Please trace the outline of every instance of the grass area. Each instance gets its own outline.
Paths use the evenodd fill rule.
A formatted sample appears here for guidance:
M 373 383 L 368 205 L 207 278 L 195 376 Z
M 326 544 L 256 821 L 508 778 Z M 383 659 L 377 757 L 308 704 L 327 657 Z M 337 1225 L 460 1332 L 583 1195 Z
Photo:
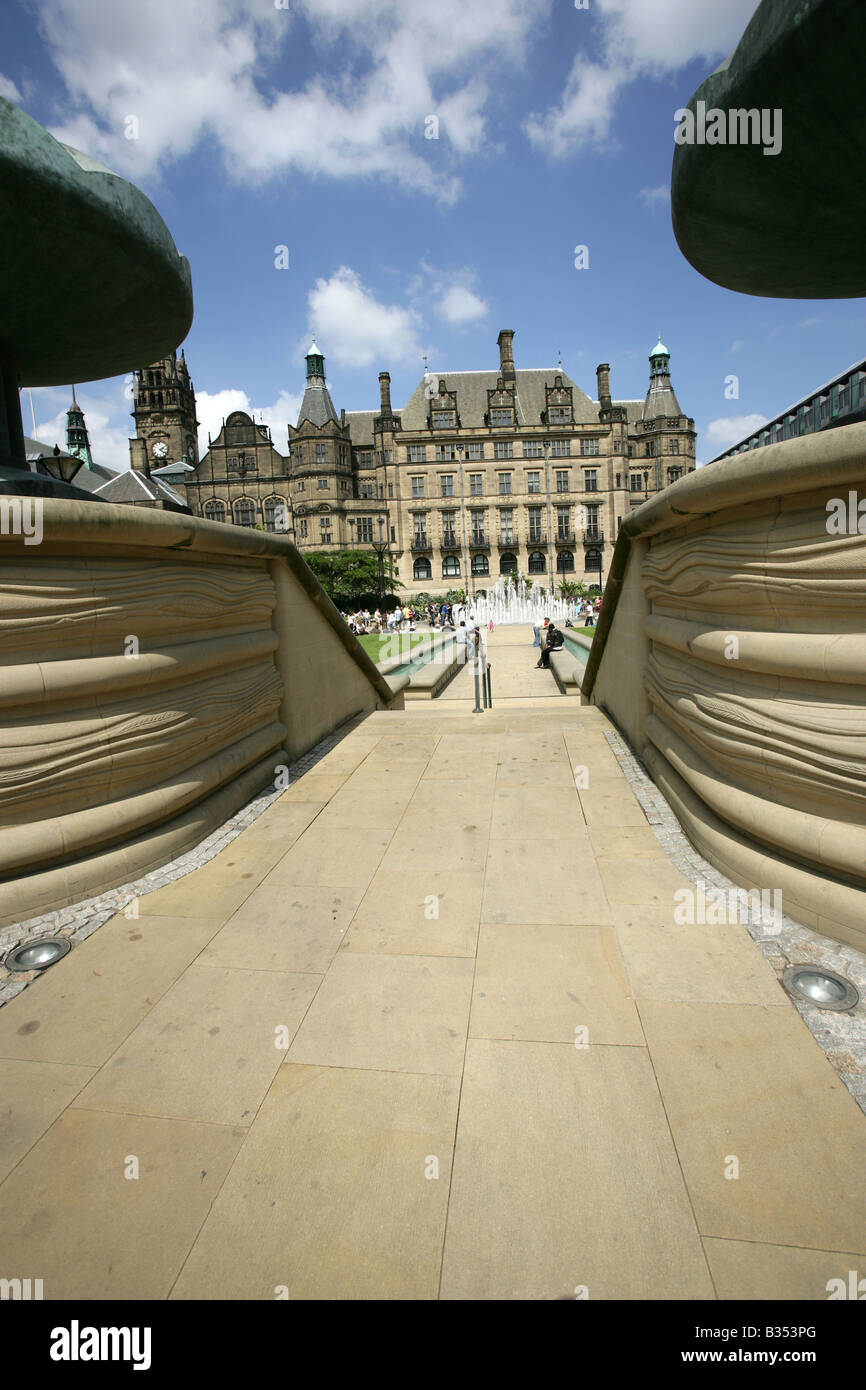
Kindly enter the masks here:
M 431 637 L 430 633 L 412 633 L 398 634 L 362 634 L 358 639 L 375 663 L 397 656 L 407 657 L 412 649 Z

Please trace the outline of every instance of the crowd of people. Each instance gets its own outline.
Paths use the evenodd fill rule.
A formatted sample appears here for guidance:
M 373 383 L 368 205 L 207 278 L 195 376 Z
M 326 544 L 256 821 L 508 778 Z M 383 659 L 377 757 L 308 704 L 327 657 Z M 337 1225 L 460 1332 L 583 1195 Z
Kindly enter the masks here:
M 416 632 L 416 622 L 425 622 L 433 629 L 454 631 L 457 635 L 458 644 L 462 645 L 459 634 L 462 627 L 469 634 L 480 632 L 471 603 L 428 602 L 423 608 L 407 604 L 403 606 L 398 603 L 394 609 L 383 612 L 378 608 L 372 613 L 366 607 L 342 616 L 354 634 Z M 564 625 L 569 628 L 594 627 L 601 602 L 600 598 L 580 600 L 576 606 L 575 622 L 568 618 Z M 533 645 L 539 645 L 540 624 L 533 627 L 535 637 Z M 544 618 L 544 633 L 549 626 L 549 618 Z

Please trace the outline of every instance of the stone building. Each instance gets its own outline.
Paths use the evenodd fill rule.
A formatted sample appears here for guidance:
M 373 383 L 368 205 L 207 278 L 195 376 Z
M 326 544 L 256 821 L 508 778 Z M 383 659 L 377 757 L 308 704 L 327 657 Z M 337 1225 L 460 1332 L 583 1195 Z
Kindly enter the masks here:
M 426 373 L 402 409 L 392 408 L 389 372 L 379 373 L 379 409 L 337 413 L 325 377 L 325 358 L 314 340 L 306 356 L 306 385 L 297 425 L 289 425 L 289 458 L 277 452 L 267 428 L 240 411 L 230 415 L 199 464 L 178 455 L 158 472 L 185 496 L 194 515 L 272 530 L 289 530 L 301 552 L 384 546 L 405 592 L 443 593 L 454 586 L 486 591 L 500 575 L 519 574 L 547 585 L 570 579 L 603 586 L 621 520 L 633 507 L 695 467 L 695 422 L 682 412 L 671 383 L 669 350 L 659 341 L 649 355 L 650 384 L 643 400 L 613 400 L 608 363 L 597 367 L 597 401 L 587 396 L 562 368 L 522 369 L 515 367 L 512 329 L 498 336 L 499 365 L 493 370 Z M 166 406 L 136 399 L 137 430 L 149 441 L 157 439 L 151 410 L 166 418 Z M 142 391 L 167 390 L 148 377 Z M 191 385 L 186 417 L 195 420 Z

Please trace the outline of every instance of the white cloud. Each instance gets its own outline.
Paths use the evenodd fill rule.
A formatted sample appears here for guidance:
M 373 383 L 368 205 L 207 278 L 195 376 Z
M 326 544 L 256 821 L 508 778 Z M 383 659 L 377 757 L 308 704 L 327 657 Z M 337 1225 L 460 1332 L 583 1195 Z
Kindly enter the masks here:
M 216 392 L 196 391 L 196 411 L 199 422 L 199 453 L 202 457 L 206 451 L 209 435 L 215 439 L 225 419 L 234 411 L 242 411 L 252 416 L 257 423 L 265 424 L 270 428 L 274 446 L 283 454 L 287 453 L 288 441 L 287 425 L 296 423 L 303 395 L 282 391 L 274 404 L 266 406 L 254 406 L 246 392 L 239 388 L 225 388 Z
M 295 0 L 283 10 L 264 0 L 173 0 L 168 21 L 163 0 L 107 5 L 104 0 L 54 0 L 39 9 L 40 30 L 77 116 L 52 132 L 135 180 L 158 172 L 161 166 L 189 154 L 204 140 L 216 147 L 230 176 L 243 184 L 263 181 L 291 171 L 344 178 L 381 177 L 449 204 L 460 194 L 460 180 L 455 165 L 481 148 L 486 140 L 484 111 L 494 80 L 501 84 L 503 64 L 521 62 L 536 23 L 548 13 L 553 0 L 486 0 L 483 6 L 467 6 L 463 0 L 398 0 Z M 322 55 L 312 75 L 300 70 L 293 54 L 301 34 Z M 432 113 L 440 118 L 439 142 L 425 140 L 425 118 Z M 138 118 L 137 138 L 128 139 L 128 116 Z
M 745 345 L 745 340 L 735 339 L 730 345 L 726 351 L 730 354 L 734 354 L 742 349 Z
M 824 321 L 821 317 L 807 317 L 798 323 L 797 326 L 800 329 L 807 329 L 818 325 Z
M 0 95 L 13 103 L 20 104 L 22 100 L 21 93 L 13 81 L 0 73 Z
M 753 413 L 734 417 L 720 417 L 710 422 L 703 434 L 703 439 L 719 452 L 737 443 L 766 423 L 769 418 L 759 413 Z
M 401 304 L 385 305 L 364 285 L 356 271 L 347 266 L 341 266 L 331 277 L 318 279 L 308 298 L 309 322 L 326 357 L 345 367 L 362 368 L 381 363 L 383 369 L 392 369 L 394 364 L 419 363 L 423 348 L 418 337 L 420 317 L 416 311 Z
M 601 21 L 602 61 L 590 61 L 579 48 L 560 99 L 543 114 L 532 114 L 525 126 L 530 141 L 552 158 L 566 158 L 584 147 L 609 143 L 617 101 L 624 86 L 641 78 L 667 78 L 695 59 L 708 63 L 731 53 L 756 8 L 759 0 L 728 0 L 721 6 L 687 0 L 594 0 L 595 19 Z M 671 138 L 673 143 L 674 109 L 684 103 L 678 100 L 671 106 Z M 576 28 L 576 43 L 580 43 L 588 34 Z M 581 14 L 577 12 L 574 23 L 581 25 Z
M 671 200 L 670 193 L 670 188 L 668 184 L 663 184 L 652 188 L 644 188 L 639 191 L 639 196 L 646 206 L 653 207 L 658 204 L 662 204 L 669 205 Z
M 438 311 L 441 317 L 452 326 L 461 327 L 484 318 L 488 312 L 488 304 L 468 288 L 458 285 L 453 285 L 445 291 L 438 304 Z

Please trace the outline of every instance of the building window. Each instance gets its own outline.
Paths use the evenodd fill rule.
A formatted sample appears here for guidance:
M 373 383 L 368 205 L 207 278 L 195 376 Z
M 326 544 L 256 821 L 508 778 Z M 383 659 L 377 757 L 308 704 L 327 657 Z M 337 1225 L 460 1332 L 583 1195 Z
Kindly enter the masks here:
M 615 476 L 615 486 L 618 490 L 622 485 L 621 480 L 622 476 L 619 472 Z
M 388 487 L 388 496 L 389 500 L 393 500 L 393 484 L 389 482 Z
M 669 441 L 669 451 L 671 455 L 679 455 L 679 438 L 671 438 Z
M 500 441 L 494 443 L 494 459 L 500 460 L 513 458 L 513 443 L 510 441 Z
M 425 557 L 420 557 L 414 561 L 413 573 L 415 580 L 429 580 L 432 576 L 432 569 L 430 561 Z
M 580 450 L 581 456 L 599 456 L 599 438 L 581 438 L 580 443 Z
M 588 550 L 585 555 L 585 571 L 600 573 L 602 569 L 602 559 L 601 552 L 597 550 Z
M 317 477 L 317 489 L 322 490 L 327 489 L 328 485 L 328 479 L 324 477 Z
M 426 445 L 410 445 L 408 451 L 409 461 L 413 463 L 422 462 L 426 462 Z
M 425 478 L 422 476 L 414 476 L 410 478 L 411 486 L 412 498 L 424 498 L 425 494 Z
M 680 467 L 673 467 L 668 469 L 668 484 L 672 483 L 679 479 L 683 471 Z
M 361 499 L 372 499 L 374 496 L 374 486 L 372 482 L 361 482 L 359 488 L 359 495 Z
M 308 534 L 308 525 L 306 519 L 299 519 L 297 523 L 297 534 L 300 539 L 306 539 Z
M 386 449 L 384 452 L 384 462 L 388 464 L 392 463 L 393 459 L 393 453 L 392 449 Z
M 265 531 L 284 533 L 288 530 L 288 510 L 285 501 L 278 497 L 266 498 L 264 505 Z
M 517 560 L 515 554 L 508 552 L 504 552 L 500 558 L 500 575 L 514 574 L 517 570 Z
M 440 475 L 441 497 L 451 497 L 455 494 L 453 485 L 454 479 L 454 475 Z
M 460 575 L 460 564 L 458 556 L 446 556 L 443 561 L 443 577 L 456 577 Z
M 587 537 L 592 538 L 599 538 L 599 504 L 591 504 L 584 507 L 585 515 L 585 524 Z
M 214 499 L 205 503 L 204 510 L 204 517 L 209 520 L 221 522 L 225 522 L 226 518 L 226 511 L 225 504 L 220 500 Z
M 436 461 L 454 461 L 455 457 L 455 446 L 452 442 L 447 444 L 437 444 L 435 447 L 435 453 Z
M 481 553 L 473 556 L 471 563 L 471 571 L 473 575 L 489 575 L 489 561 L 487 555 Z
M 543 450 L 541 440 L 523 440 L 523 456 L 526 458 L 539 458 L 543 456 Z
M 570 440 L 566 439 L 555 439 L 550 441 L 550 452 L 552 457 L 570 457 Z
M 570 507 L 556 506 L 557 531 L 557 535 L 560 539 L 567 538 L 570 534 Z
M 540 479 L 540 472 L 531 471 L 527 473 L 527 492 L 530 494 L 540 494 L 541 490 Z
M 359 542 L 373 542 L 373 521 L 372 517 L 364 516 L 357 517 L 357 538 Z
M 443 546 L 457 546 L 455 526 L 456 512 L 441 512 L 442 534 L 442 542 Z
M 256 510 L 255 505 L 250 499 L 240 499 L 234 505 L 234 510 L 235 524 L 243 526 L 251 527 L 255 525 L 255 520 Z
M 331 532 L 331 518 L 320 518 L 320 530 L 322 543 L 330 544 L 332 539 Z
M 556 566 L 557 572 L 562 573 L 573 572 L 575 567 L 573 551 L 565 550 L 560 550 L 557 555 Z
M 484 518 L 484 512 L 474 510 L 470 512 L 471 538 L 473 544 L 484 544 L 484 530 L 483 526 Z
M 498 477 L 500 495 L 510 495 L 512 491 L 512 475 L 507 473 L 500 473 Z
M 569 491 L 569 475 L 568 470 L 556 470 L 555 477 L 555 490 L 560 493 Z
M 542 525 L 542 507 L 531 507 L 528 509 L 529 527 L 529 541 L 541 541 L 542 535 L 541 529 Z
M 483 442 L 470 442 L 468 446 L 468 458 L 474 460 L 483 460 L 485 456 L 484 451 L 484 446 Z
M 584 469 L 584 490 L 588 492 L 594 492 L 598 490 L 598 477 L 596 469 Z
M 615 454 L 622 454 L 622 440 L 619 438 L 614 438 L 612 442 L 612 452 Z
M 295 484 L 295 491 L 300 492 L 305 491 L 305 480 L 298 480 Z
M 470 496 L 483 496 L 483 474 L 474 473 L 469 475 L 470 491 Z
M 551 424 L 565 424 L 571 422 L 571 407 L 563 406 L 554 406 L 549 408 L 549 420 Z
M 536 551 L 529 554 L 529 574 L 542 574 L 546 572 L 546 562 L 544 554 Z
M 432 420 L 433 428 L 444 428 L 449 427 L 453 428 L 456 424 L 456 415 L 454 411 L 450 410 L 432 410 Z
M 514 540 L 513 529 L 513 521 L 514 511 L 512 507 L 507 509 L 499 509 L 500 542 L 512 544 Z
M 633 446 L 630 442 L 628 445 L 628 457 L 631 458 L 633 457 Z
M 239 466 L 237 457 L 227 458 L 227 471 L 232 472 L 238 472 Z
M 326 462 L 327 452 L 325 442 L 317 442 L 315 446 L 315 462 L 320 463 Z
M 427 521 L 426 514 L 421 514 L 413 517 L 414 534 L 413 541 L 416 544 L 420 544 L 427 545 Z
M 490 412 L 490 422 L 492 426 L 504 426 L 513 424 L 513 410 L 510 408 L 492 408 Z

